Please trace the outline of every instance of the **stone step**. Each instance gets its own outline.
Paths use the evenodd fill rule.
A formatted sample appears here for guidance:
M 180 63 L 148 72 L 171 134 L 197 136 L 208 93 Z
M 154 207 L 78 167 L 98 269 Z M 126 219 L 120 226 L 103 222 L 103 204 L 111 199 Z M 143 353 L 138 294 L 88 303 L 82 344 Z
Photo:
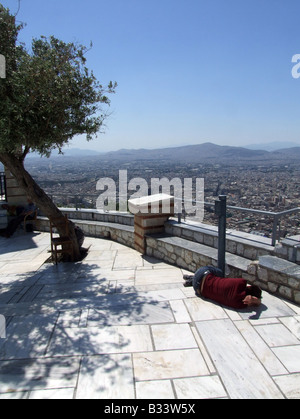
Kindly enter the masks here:
M 228 253 L 231 253 L 241 257 L 252 260 L 257 260 L 260 256 L 273 254 L 275 248 L 271 246 L 271 239 L 228 229 L 226 236 L 226 248 Z M 173 220 L 169 220 L 165 225 L 166 231 L 167 234 L 175 236 L 208 246 L 215 248 L 218 248 L 218 228 L 210 225 L 198 223 L 179 223 Z
M 212 247 L 208 246 L 175 236 L 163 235 L 146 236 L 147 248 L 147 255 L 159 258 L 169 263 L 174 264 L 191 272 L 195 272 L 199 267 L 210 265 L 217 266 L 218 256 L 218 250 Z M 226 275 L 240 276 L 247 273 L 247 269 L 251 262 L 250 260 L 230 253 L 226 253 Z
M 281 258 L 285 259 L 294 263 L 300 264 L 300 235 L 295 235 L 297 236 L 293 236 L 285 238 L 280 244 L 276 246 L 275 253 L 275 255 Z

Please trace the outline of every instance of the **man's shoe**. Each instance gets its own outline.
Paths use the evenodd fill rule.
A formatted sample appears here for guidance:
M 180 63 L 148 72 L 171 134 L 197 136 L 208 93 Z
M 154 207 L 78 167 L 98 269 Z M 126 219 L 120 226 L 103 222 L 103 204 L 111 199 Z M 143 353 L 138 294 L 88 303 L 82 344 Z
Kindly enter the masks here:
M 194 279 L 194 275 L 183 275 L 183 279 L 188 280 L 193 280 Z
M 192 287 L 193 285 L 193 279 L 188 279 L 190 280 L 186 280 L 183 285 L 185 286 L 183 287 Z

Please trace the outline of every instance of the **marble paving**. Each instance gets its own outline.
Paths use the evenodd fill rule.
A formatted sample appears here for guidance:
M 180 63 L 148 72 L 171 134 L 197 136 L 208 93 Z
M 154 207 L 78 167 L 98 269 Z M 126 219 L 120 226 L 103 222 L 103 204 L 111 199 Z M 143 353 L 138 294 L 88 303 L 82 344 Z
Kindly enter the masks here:
M 5 320 L 6 339 L 0 339 L 0 399 L 218 399 L 300 399 L 300 307 L 264 292 L 263 306 L 256 310 L 236 311 L 196 298 L 192 288 L 183 288 L 182 277 L 185 271 L 149 257 L 143 257 L 135 251 L 112 241 L 88 238 L 84 244 L 91 247 L 87 257 L 82 263 L 53 265 L 48 263 L 50 238 L 48 234 L 27 234 L 19 232 L 11 239 L 0 238 L 0 314 Z

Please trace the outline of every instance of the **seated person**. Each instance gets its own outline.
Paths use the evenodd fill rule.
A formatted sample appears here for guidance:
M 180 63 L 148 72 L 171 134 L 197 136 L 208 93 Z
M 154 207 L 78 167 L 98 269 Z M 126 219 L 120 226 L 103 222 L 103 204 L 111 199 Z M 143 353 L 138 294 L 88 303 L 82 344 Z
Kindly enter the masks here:
M 201 296 L 207 299 L 215 301 L 215 302 L 225 306 L 237 309 L 241 309 L 249 307 L 257 307 L 261 305 L 262 291 L 258 286 L 252 285 L 248 285 L 246 280 L 241 278 L 224 278 L 221 270 L 210 266 L 202 267 L 192 276 L 185 275 L 184 278 L 186 281 L 184 285 L 187 286 L 193 286 L 197 296 Z
M 75 233 L 80 250 L 81 252 L 82 248 L 85 238 L 85 236 L 82 230 L 76 225 L 71 221 L 70 222 L 74 225 L 75 231 Z
M 88 249 L 83 248 L 83 244 L 85 239 L 85 236 L 82 230 L 77 226 L 75 226 L 75 232 L 76 236 L 80 251 L 81 257 L 81 259 L 84 259 L 86 256 L 88 252 Z
M 29 199 L 28 200 L 28 205 L 24 208 L 20 208 L 18 211 L 18 215 L 13 219 L 9 222 L 7 228 L 0 231 L 0 235 L 8 238 L 12 236 L 15 232 L 20 224 L 24 221 L 25 217 L 32 214 L 32 216 L 37 209 L 37 208 L 33 202 Z

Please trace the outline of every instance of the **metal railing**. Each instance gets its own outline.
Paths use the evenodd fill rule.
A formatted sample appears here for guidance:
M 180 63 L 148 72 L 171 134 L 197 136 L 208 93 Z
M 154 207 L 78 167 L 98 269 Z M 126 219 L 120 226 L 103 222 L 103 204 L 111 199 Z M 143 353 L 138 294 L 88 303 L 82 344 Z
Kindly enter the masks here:
M 281 239 L 281 219 L 288 216 L 288 215 L 300 213 L 300 207 L 294 208 L 279 212 L 266 211 L 262 210 L 232 206 L 227 205 L 227 211 L 234 211 L 242 213 L 246 213 L 263 217 L 269 217 L 272 221 L 272 226 L 271 245 L 275 246 L 277 242 Z M 50 196 L 57 205 L 76 208 L 76 210 L 85 209 L 96 209 L 96 202 L 99 195 L 92 195 L 88 194 L 83 196 L 79 195 L 57 194 L 50 194 Z M 203 204 L 205 209 L 210 209 L 210 213 L 214 212 L 215 202 L 200 202 L 193 200 L 192 202 L 195 207 L 198 204 Z M 184 213 L 177 214 L 179 223 L 181 223 Z
M 227 211 L 229 210 L 234 211 L 264 216 L 265 217 L 269 217 L 273 219 L 273 223 L 271 243 L 272 246 L 275 246 L 277 241 L 280 241 L 281 235 L 280 223 L 282 218 L 288 215 L 300 213 L 300 207 L 295 208 L 279 212 L 275 212 L 245 208 L 234 206 L 227 206 Z M 215 207 L 215 202 L 204 202 L 204 207 L 209 208 Z M 181 217 L 179 217 L 179 222 L 181 222 Z M 195 205 L 198 202 L 194 201 Z
M 6 177 L 4 172 L 0 172 L 0 201 L 7 201 L 7 194 L 6 181 Z
M 272 242 L 272 246 L 276 245 L 277 238 L 278 239 L 280 240 L 281 235 L 280 230 L 280 226 L 281 218 L 285 217 L 285 216 L 293 214 L 298 213 L 300 212 L 300 208 L 295 208 L 276 213 L 276 212 L 263 211 L 261 210 L 248 209 L 237 207 L 228 206 L 228 209 L 243 212 L 248 212 L 253 214 L 257 214 L 273 218 Z

